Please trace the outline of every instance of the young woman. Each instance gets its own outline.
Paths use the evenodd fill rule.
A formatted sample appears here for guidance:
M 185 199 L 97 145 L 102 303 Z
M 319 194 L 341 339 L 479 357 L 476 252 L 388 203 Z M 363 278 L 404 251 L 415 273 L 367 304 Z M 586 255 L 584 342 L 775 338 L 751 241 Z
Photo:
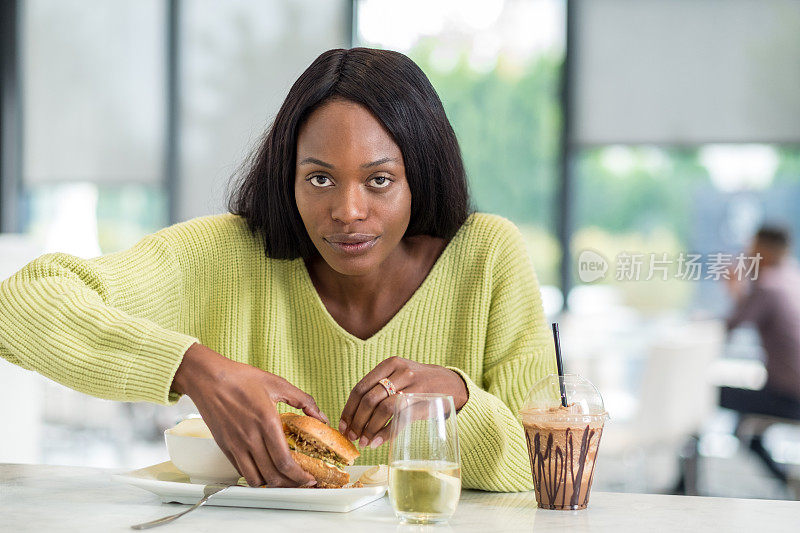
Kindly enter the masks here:
M 387 431 L 396 392 L 434 392 L 452 394 L 458 411 L 464 486 L 497 491 L 530 490 L 531 479 L 523 431 L 515 413 L 532 383 L 555 369 L 553 348 L 542 307 L 538 284 L 518 229 L 500 216 L 471 212 L 466 178 L 458 144 L 437 94 L 419 67 L 398 52 L 359 48 L 330 50 L 318 57 L 293 85 L 277 116 L 245 168 L 230 201 L 231 213 L 194 219 L 156 232 L 126 251 L 86 260 L 59 253 L 40 257 L 0 285 L 0 356 L 92 396 L 123 401 L 148 401 L 172 406 L 183 393 L 191 397 L 221 448 L 250 485 L 295 486 L 314 483 L 290 458 L 277 413 L 286 404 L 324 421 L 335 415 L 332 424 L 363 447 L 361 464 L 374 464 L 387 461 Z

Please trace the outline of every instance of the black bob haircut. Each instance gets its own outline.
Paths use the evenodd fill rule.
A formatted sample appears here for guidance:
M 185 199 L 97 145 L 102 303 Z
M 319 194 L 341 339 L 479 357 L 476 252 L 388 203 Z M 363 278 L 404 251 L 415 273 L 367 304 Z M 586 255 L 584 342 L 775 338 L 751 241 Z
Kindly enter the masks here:
M 328 101 L 345 100 L 364 106 L 381 122 L 401 150 L 412 198 L 410 220 L 405 236 L 428 235 L 448 239 L 453 237 L 472 211 L 465 171 L 457 139 L 438 96 L 425 74 L 411 59 L 399 52 L 364 48 L 330 50 L 320 55 L 300 76 L 293 85 L 269 129 L 264 133 L 252 155 L 244 162 L 228 202 L 229 211 L 246 219 L 249 229 L 263 237 L 266 256 L 278 259 L 310 258 L 317 253 L 297 210 L 294 189 L 298 132 L 312 112 Z

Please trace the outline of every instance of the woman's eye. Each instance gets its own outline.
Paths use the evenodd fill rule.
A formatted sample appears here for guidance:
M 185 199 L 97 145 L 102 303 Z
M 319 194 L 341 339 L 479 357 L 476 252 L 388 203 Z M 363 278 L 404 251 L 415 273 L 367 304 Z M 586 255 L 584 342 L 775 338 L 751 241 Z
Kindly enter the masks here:
M 389 186 L 391 182 L 389 178 L 381 176 L 376 177 L 372 178 L 372 180 L 378 188 L 384 188 Z
M 312 177 L 308 179 L 310 180 L 312 184 L 313 185 L 317 187 L 328 187 L 320 181 L 323 180 L 329 180 L 326 176 L 318 175 Z

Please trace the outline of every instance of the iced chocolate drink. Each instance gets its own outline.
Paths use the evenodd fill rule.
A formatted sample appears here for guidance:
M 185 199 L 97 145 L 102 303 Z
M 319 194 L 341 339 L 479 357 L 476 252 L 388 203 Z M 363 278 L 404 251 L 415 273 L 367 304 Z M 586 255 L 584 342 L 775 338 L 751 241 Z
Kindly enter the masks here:
M 559 407 L 539 413 L 528 412 L 522 414 L 532 471 L 534 487 L 539 507 L 550 509 L 584 509 L 587 505 L 593 477 L 595 462 L 603 426 L 603 418 L 578 424 L 566 421 L 561 418 L 570 408 Z
M 561 405 L 558 390 L 558 376 L 549 376 L 535 386 L 520 414 L 526 437 L 532 473 L 532 478 L 538 506 L 547 509 L 570 510 L 585 509 L 588 503 L 598 450 L 606 416 L 599 393 L 587 380 L 578 376 L 564 375 L 567 395 L 570 399 L 567 408 Z M 555 397 L 553 393 L 552 381 L 555 380 Z

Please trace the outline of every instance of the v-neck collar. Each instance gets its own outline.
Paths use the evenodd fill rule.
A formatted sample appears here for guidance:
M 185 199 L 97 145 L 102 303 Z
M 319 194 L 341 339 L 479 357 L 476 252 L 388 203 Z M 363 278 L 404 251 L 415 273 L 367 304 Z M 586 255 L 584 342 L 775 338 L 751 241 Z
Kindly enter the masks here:
M 323 315 L 325 319 L 338 334 L 355 343 L 366 344 L 374 342 L 385 334 L 385 332 L 394 328 L 396 323 L 401 321 L 403 317 L 430 288 L 453 252 L 451 251 L 455 242 L 461 238 L 473 215 L 470 215 L 466 222 L 461 226 L 456 234 L 447 244 L 420 285 L 400 309 L 382 328 L 366 339 L 362 339 L 354 335 L 341 326 L 332 316 L 325 305 L 312 281 L 304 260 L 300 258 L 295 260 L 300 274 L 300 282 L 305 290 L 311 294 L 316 308 Z

